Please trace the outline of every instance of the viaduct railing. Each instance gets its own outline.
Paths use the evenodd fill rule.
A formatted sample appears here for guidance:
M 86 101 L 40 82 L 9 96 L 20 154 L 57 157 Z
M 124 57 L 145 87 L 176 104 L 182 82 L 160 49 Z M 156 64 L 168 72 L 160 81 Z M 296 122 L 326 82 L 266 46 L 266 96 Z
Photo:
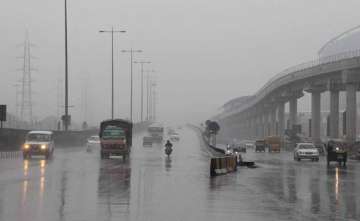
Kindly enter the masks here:
M 288 68 L 277 74 L 268 80 L 267 83 L 263 86 L 248 100 L 241 104 L 241 106 L 235 109 L 225 113 L 221 113 L 215 118 L 220 118 L 228 116 L 237 113 L 241 112 L 254 105 L 260 101 L 274 90 L 283 85 L 280 84 L 287 78 L 298 80 L 304 74 L 303 72 L 307 70 L 321 67 L 321 66 L 333 63 L 338 63 L 345 60 L 356 58 L 360 58 L 360 49 L 357 50 L 350 51 L 329 56 L 325 57 L 321 57 L 308 62 L 305 62 L 292 67 Z M 291 83 L 291 80 L 288 81 Z

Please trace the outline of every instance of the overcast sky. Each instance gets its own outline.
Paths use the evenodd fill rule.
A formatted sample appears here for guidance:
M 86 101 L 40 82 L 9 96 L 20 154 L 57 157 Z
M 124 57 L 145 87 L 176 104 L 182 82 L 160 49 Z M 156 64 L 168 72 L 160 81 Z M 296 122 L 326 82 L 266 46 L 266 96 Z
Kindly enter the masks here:
M 349 28 L 359 25 L 360 17 L 360 0 L 230 0 L 222 1 L 200 0 L 68 0 L 69 28 L 69 49 L 70 101 L 72 118 L 76 121 L 88 120 L 92 124 L 97 124 L 101 120 L 110 117 L 111 41 L 110 35 L 97 33 L 101 29 L 109 29 L 113 25 L 115 29 L 127 30 L 126 34 L 115 35 L 115 55 L 116 117 L 129 117 L 130 72 L 129 54 L 120 53 L 121 49 L 141 49 L 145 52 L 134 55 L 137 60 L 151 60 L 152 64 L 145 69 L 155 69 L 158 83 L 158 115 L 164 121 L 185 122 L 200 121 L 209 117 L 225 102 L 235 97 L 252 94 L 258 89 L 272 76 L 286 68 L 315 58 L 318 50 L 326 41 Z M 22 64 L 16 57 L 22 55 L 23 48 L 17 46 L 24 41 L 26 28 L 29 32 L 30 40 L 37 46 L 32 49 L 34 57 L 33 64 L 38 70 L 33 73 L 33 91 L 34 115 L 40 119 L 46 116 L 57 114 L 57 82 L 64 77 L 64 0 L 2 0 L 0 11 L 0 25 L 1 29 L 0 42 L 0 103 L 8 104 L 10 112 L 15 112 L 15 89 L 13 85 L 21 78 L 22 72 L 18 70 Z M 137 121 L 140 116 L 140 66 L 134 66 L 134 117 Z M 82 89 L 87 88 L 87 112 L 82 111 Z

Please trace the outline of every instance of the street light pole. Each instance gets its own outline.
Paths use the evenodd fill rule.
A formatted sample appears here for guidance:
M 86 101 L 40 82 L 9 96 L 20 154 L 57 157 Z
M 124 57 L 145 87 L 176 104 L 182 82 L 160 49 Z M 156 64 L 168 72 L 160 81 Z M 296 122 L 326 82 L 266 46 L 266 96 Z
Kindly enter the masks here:
M 117 33 L 124 33 L 127 31 L 121 31 L 123 30 L 118 31 L 114 31 L 113 26 L 110 31 L 102 30 L 98 31 L 101 33 L 111 33 L 111 68 L 111 119 L 114 119 L 114 37 L 113 39 L 114 32 Z
M 149 64 L 152 62 L 148 61 L 136 61 L 133 63 L 140 64 L 141 64 L 141 123 L 143 120 L 143 98 L 144 82 L 143 84 L 144 79 L 144 75 L 143 71 L 144 73 L 143 65 L 145 64 Z
M 152 70 L 148 70 L 146 71 L 147 73 L 146 79 L 147 83 L 146 81 L 147 98 L 146 102 L 147 110 L 147 115 L 146 119 L 149 120 L 150 120 L 150 76 L 151 78 L 150 73 L 154 73 L 156 71 Z
M 64 123 L 64 128 L 67 132 L 70 121 L 69 123 L 69 121 L 68 104 L 68 44 L 67 24 L 67 0 L 65 0 L 65 113 L 63 121 Z
M 132 48 L 129 50 L 122 50 L 123 53 L 130 53 L 130 76 L 131 80 L 130 81 L 131 86 L 130 93 L 130 120 L 132 123 L 133 119 L 133 53 L 135 52 L 139 53 L 143 51 L 141 50 L 133 50 Z

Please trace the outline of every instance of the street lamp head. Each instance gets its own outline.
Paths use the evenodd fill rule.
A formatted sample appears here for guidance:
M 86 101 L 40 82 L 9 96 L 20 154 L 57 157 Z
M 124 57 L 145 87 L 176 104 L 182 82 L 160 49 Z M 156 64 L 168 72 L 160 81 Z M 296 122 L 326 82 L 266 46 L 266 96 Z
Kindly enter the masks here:
M 103 30 L 98 31 L 101 33 L 102 33 L 106 32 Z
M 152 62 L 148 61 L 135 61 L 132 63 L 139 64 L 149 64 Z

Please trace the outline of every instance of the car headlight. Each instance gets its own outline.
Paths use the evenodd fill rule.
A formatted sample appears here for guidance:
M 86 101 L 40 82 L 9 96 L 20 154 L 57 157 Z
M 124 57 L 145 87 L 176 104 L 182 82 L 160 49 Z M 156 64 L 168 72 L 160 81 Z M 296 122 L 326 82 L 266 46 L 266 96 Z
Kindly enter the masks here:
M 30 145 L 29 144 L 25 144 L 24 147 L 24 149 L 29 149 L 30 147 Z
M 338 147 L 336 147 L 335 150 L 338 151 L 341 149 Z
M 48 147 L 44 144 L 42 146 L 41 144 L 41 149 L 44 150 Z

